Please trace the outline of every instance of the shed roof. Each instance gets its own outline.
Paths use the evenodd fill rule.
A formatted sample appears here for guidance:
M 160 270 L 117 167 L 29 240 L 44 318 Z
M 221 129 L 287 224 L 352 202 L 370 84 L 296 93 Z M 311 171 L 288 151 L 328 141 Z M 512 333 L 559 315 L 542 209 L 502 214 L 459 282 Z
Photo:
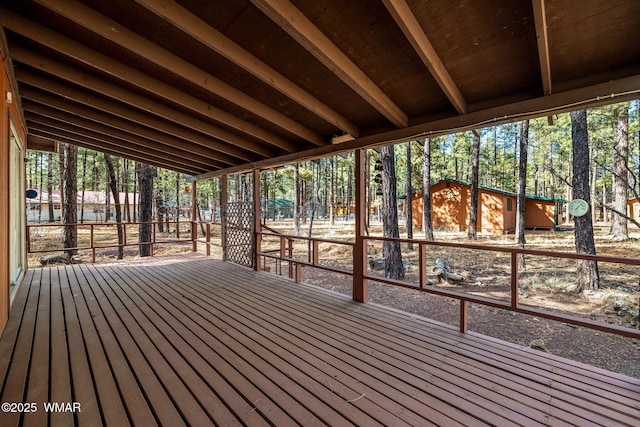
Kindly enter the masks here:
M 28 127 L 28 146 L 34 147 L 54 141 L 68 142 L 201 177 L 270 166 L 375 145 L 476 128 L 639 97 L 640 78 L 640 3 L 636 0 L 585 0 L 578 2 L 557 0 L 423 1 L 419 0 L 338 2 L 334 0 L 185 0 L 175 1 L 135 0 L 6 0 L 0 8 L 0 46 L 12 72 L 14 90 Z
M 517 193 L 485 186 L 479 186 L 479 188 L 486 191 L 504 195 L 516 197 Z M 526 198 L 528 199 L 546 201 L 562 203 L 566 203 L 566 200 L 558 198 L 543 197 L 539 196 L 531 195 L 527 195 Z M 440 183 L 441 182 L 453 182 L 469 187 L 471 186 L 471 183 L 465 181 L 448 178 L 444 178 L 432 184 L 432 186 Z

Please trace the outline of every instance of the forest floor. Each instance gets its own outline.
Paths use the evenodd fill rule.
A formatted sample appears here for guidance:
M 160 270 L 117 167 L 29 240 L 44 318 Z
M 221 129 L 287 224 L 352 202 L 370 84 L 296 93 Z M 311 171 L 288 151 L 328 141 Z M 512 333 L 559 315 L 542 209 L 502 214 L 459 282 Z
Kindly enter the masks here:
M 519 304 L 631 328 L 640 328 L 640 266 L 599 262 L 601 289 L 575 293 L 576 260 L 551 257 L 525 256 L 526 267 L 519 270 Z M 472 303 L 468 312 L 468 329 L 503 340 L 549 352 L 566 358 L 634 377 L 640 378 L 640 341 L 546 319 Z M 454 283 L 440 282 L 435 274 L 428 276 L 434 285 L 427 286 L 505 301 L 510 301 L 510 257 L 508 253 L 427 246 L 427 267 L 434 265 L 436 259 L 445 260 L 454 272 L 464 277 L 463 281 Z M 416 290 L 371 281 L 369 283 L 369 301 L 455 326 L 459 326 L 459 302 L 453 299 L 429 294 Z M 526 248 L 562 252 L 575 252 L 573 230 L 561 231 L 528 231 Z M 596 229 L 597 254 L 627 258 L 640 258 L 640 233 L 631 233 L 631 239 L 625 242 L 613 242 L 606 234 L 606 226 Z M 302 281 L 348 295 L 352 292 L 352 277 L 305 266 Z M 480 235 L 478 241 L 469 241 L 464 233 L 436 232 L 436 240 L 460 243 L 489 245 L 501 247 L 515 247 L 513 235 Z M 320 264 L 350 270 L 351 250 L 350 246 L 320 244 Z M 402 250 L 406 285 L 418 285 L 418 248 L 411 250 L 403 243 Z M 349 238 L 350 232 L 326 226 L 325 238 L 335 239 Z M 369 259 L 382 259 L 382 245 L 369 244 Z M 369 274 L 384 277 L 383 271 L 369 269 Z M 283 233 L 293 233 L 283 223 Z M 372 234 L 380 235 L 373 226 Z M 419 233 L 415 238 L 423 238 Z M 313 235 L 319 237 L 320 231 Z
M 575 293 L 575 260 L 526 255 L 524 268 L 519 269 L 519 304 L 631 328 L 640 328 L 640 266 L 599 262 L 601 289 Z M 546 319 L 472 303 L 468 312 L 468 329 L 483 334 L 630 376 L 640 378 L 640 341 Z M 508 253 L 427 246 L 427 271 L 433 284 L 426 286 L 505 301 L 510 301 L 510 257 Z M 413 289 L 385 284 L 371 280 L 369 284 L 369 301 L 452 325 L 457 326 L 459 321 L 459 301 L 430 294 Z M 573 232 L 569 231 L 528 231 L 526 248 L 560 252 L 575 252 Z M 640 259 L 640 233 L 633 233 L 627 242 L 613 242 L 606 234 L 606 226 L 596 229 L 597 255 Z M 352 277 L 305 266 L 302 281 L 348 295 L 352 292 Z M 320 264 L 351 271 L 351 245 L 320 243 Z M 436 231 L 436 241 L 479 244 L 500 247 L 515 247 L 513 235 L 480 235 L 478 241 L 468 241 L 464 233 Z M 326 220 L 314 223 L 314 237 L 350 241 L 353 237 L 353 222 L 330 224 Z M 404 283 L 417 288 L 419 277 L 417 245 L 412 249 L 403 243 L 402 251 L 405 274 Z M 59 228 L 32 230 L 32 248 L 53 248 L 60 245 Z M 451 284 L 441 280 L 430 270 L 436 259 L 445 260 L 453 271 L 465 279 Z M 94 243 L 106 246 L 113 242 L 116 227 L 94 230 Z M 181 244 L 157 245 L 155 255 L 189 251 L 192 247 L 185 239 Z M 382 242 L 369 241 L 369 260 L 382 259 Z M 305 241 L 296 241 L 293 257 L 306 260 L 309 248 Z M 266 224 L 286 234 L 293 234 L 290 221 L 270 222 Z M 97 250 L 97 262 L 114 260 L 115 248 Z M 263 250 L 278 247 L 280 239 L 264 237 Z M 40 254 L 30 254 L 29 267 L 38 267 Z M 137 246 L 125 247 L 126 257 L 137 256 Z M 81 262 L 91 262 L 91 251 L 82 251 Z M 158 234 L 157 240 L 176 239 L 175 232 L 171 235 Z M 137 227 L 128 232 L 128 241 L 135 242 Z M 384 277 L 384 271 L 370 268 L 370 275 Z M 381 236 L 380 227 L 372 224 L 371 235 Z M 180 234 L 181 240 L 189 237 L 187 227 Z M 272 260 L 265 263 L 274 271 L 278 270 Z M 219 248 L 212 246 L 213 256 L 219 256 Z M 86 236 L 81 238 L 81 246 L 88 243 Z M 420 239 L 418 232 L 414 237 Z

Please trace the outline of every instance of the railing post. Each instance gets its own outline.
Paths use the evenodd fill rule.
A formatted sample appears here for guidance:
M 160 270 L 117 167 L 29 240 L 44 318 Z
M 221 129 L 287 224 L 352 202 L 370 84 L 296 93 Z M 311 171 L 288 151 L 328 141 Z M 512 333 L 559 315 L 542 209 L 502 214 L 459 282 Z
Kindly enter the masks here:
M 154 245 L 156 241 L 156 225 L 158 225 L 154 222 L 151 222 L 152 226 L 152 241 L 150 245 L 151 250 L 150 251 L 150 256 L 154 257 Z M 176 228 L 178 224 L 176 222 Z
M 511 254 L 511 275 L 510 279 L 511 293 L 511 308 L 515 309 L 518 305 L 518 254 L 514 250 Z
M 424 289 L 426 282 L 426 252 L 424 243 L 419 243 L 418 247 L 419 251 L 419 255 L 418 259 L 419 265 L 419 282 L 420 280 L 419 287 Z
M 298 263 L 294 263 L 295 267 L 295 273 L 294 278 L 296 283 L 300 283 L 302 279 L 302 264 Z
M 227 261 L 228 258 L 227 253 L 227 216 L 226 209 L 227 211 L 228 193 L 228 181 L 226 173 L 220 177 L 221 192 L 220 193 L 220 208 L 221 216 L 220 214 L 221 224 L 221 235 L 222 257 L 223 261 Z
M 211 225 L 210 223 L 206 223 L 206 234 L 205 238 L 206 246 L 206 256 L 210 256 L 211 253 L 210 248 L 210 233 Z
M 460 314 L 459 327 L 461 333 L 466 333 L 467 331 L 468 326 L 467 322 L 468 316 L 468 303 L 466 300 L 462 299 L 460 301 Z
M 254 243 L 253 248 L 254 252 L 253 254 L 254 270 L 258 272 L 261 268 L 261 260 L 258 255 L 261 251 L 261 243 L 262 239 L 261 230 L 261 221 L 260 178 L 260 171 L 254 168 L 253 173 L 253 200 L 254 222 Z
M 319 241 L 315 240 L 313 242 L 313 252 L 312 261 L 313 265 L 318 265 L 319 261 Z
M 355 234 L 355 244 L 353 248 L 353 275 L 352 296 L 355 301 L 363 302 L 367 302 L 368 298 L 368 281 L 364 277 L 367 273 L 367 256 L 365 234 L 366 194 L 366 176 L 364 156 L 365 151 L 361 149 L 355 151 Z
M 90 227 L 90 244 L 92 251 L 92 263 L 95 263 L 96 261 L 96 250 L 94 244 L 94 224 L 91 224 Z

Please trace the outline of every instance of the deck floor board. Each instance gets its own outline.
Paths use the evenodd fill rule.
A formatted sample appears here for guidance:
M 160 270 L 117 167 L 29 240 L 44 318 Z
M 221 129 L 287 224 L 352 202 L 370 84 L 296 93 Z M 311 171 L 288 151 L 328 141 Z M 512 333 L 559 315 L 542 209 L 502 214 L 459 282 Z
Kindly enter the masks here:
M 452 327 L 374 304 L 358 304 L 339 294 L 197 255 L 187 255 L 141 260 L 127 263 L 73 265 L 29 270 L 20 289 L 0 344 L 0 393 L 2 402 L 37 402 L 39 412 L 24 414 L 0 412 L 0 426 L 55 425 L 249 425 L 253 426 L 338 425 L 442 426 L 531 425 L 640 425 L 640 380 L 634 379 L 471 332 L 462 334 Z M 43 402 L 80 402 L 81 412 L 44 412 Z

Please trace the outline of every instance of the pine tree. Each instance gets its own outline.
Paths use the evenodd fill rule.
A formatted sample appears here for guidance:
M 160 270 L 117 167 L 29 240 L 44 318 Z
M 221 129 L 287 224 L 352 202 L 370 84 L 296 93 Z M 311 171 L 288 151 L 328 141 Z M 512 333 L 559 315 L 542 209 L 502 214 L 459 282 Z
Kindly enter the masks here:
M 477 237 L 478 209 L 478 198 L 479 176 L 479 164 L 480 142 L 480 136 L 477 131 L 473 131 L 472 171 L 471 192 L 469 215 L 469 223 L 467 237 L 476 241 Z
M 383 237 L 399 238 L 399 232 L 397 206 L 397 197 L 394 146 L 382 146 L 380 151 L 382 166 L 382 173 L 383 205 L 382 209 L 383 223 Z M 400 242 L 383 241 L 383 255 L 385 262 L 385 276 L 396 280 L 404 278 L 404 268 L 400 246 Z
M 589 154 L 587 122 L 587 115 L 585 110 L 571 112 L 573 163 L 572 191 L 574 199 L 583 199 L 590 207 Z M 596 251 L 591 214 L 587 212 L 584 216 L 574 217 L 575 225 L 574 232 L 577 253 L 595 255 Z M 577 260 L 577 291 L 580 292 L 586 289 L 599 289 L 599 274 L 597 262 L 586 260 Z
M 110 189 L 114 199 L 116 216 L 118 243 L 118 250 L 117 259 L 123 259 L 124 253 L 124 232 L 122 222 L 122 212 L 119 197 L 119 192 L 117 186 L 116 177 L 113 163 L 109 155 L 105 153 L 104 158 L 108 169 L 107 169 L 109 176 Z
M 153 179 L 155 175 L 155 168 L 146 164 L 140 163 L 138 172 L 140 197 L 139 204 L 139 219 L 140 223 L 139 228 L 139 254 L 141 257 L 152 256 L 152 249 L 150 244 L 152 237 L 152 230 L 153 224 L 151 223 L 152 219 L 153 199 Z
M 66 250 L 65 253 L 72 255 L 76 255 L 77 239 L 77 160 L 78 147 L 70 144 L 61 143 L 60 147 L 62 185 L 63 208 L 62 217 L 62 223 L 68 225 L 63 227 L 63 246 Z

